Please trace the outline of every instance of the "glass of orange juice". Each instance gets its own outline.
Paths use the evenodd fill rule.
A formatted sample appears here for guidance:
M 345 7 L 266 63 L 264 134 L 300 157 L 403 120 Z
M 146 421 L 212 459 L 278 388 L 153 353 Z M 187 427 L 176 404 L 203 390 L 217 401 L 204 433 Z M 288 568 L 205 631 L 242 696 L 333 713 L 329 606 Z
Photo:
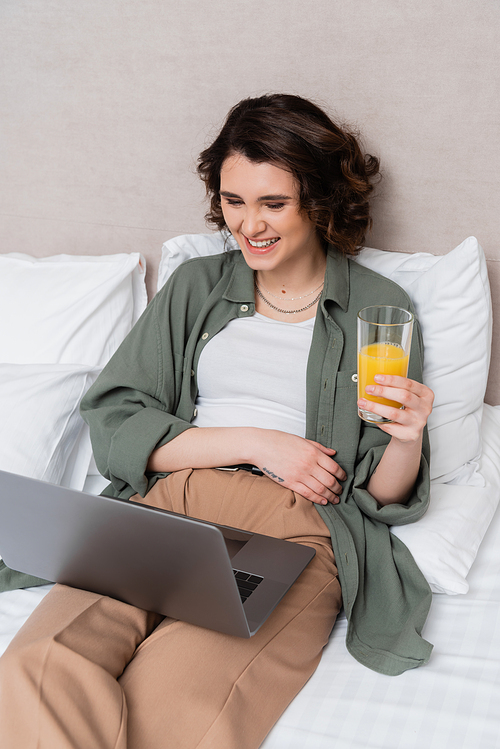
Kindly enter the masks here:
M 379 305 L 367 307 L 359 311 L 357 319 L 358 375 L 358 397 L 393 407 L 402 408 L 398 402 L 367 394 L 365 390 L 366 386 L 375 384 L 374 376 L 379 374 L 407 376 L 414 316 L 408 311 L 399 307 Z M 358 415 L 366 421 L 374 423 L 390 423 L 391 420 L 368 411 L 358 408 Z

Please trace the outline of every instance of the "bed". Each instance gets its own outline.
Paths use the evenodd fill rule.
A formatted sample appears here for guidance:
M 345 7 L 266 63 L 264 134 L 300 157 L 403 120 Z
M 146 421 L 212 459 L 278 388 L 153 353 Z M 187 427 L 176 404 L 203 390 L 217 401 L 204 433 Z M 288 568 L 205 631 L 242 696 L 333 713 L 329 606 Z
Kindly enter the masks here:
M 194 173 L 194 160 L 232 105 L 242 97 L 281 90 L 309 97 L 362 131 L 367 148 L 381 158 L 384 174 L 374 202 L 374 227 L 358 260 L 404 285 L 416 305 L 425 337 L 426 380 L 438 395 L 431 425 L 433 486 L 431 509 L 417 525 L 392 530 L 407 544 L 435 592 L 424 635 L 435 646 L 428 665 L 396 677 L 383 677 L 359 665 L 345 649 L 346 620 L 340 615 L 317 672 L 285 712 L 263 744 L 264 749 L 471 749 L 500 747 L 500 469 L 500 252 L 497 239 L 499 82 L 498 37 L 500 6 L 492 0 L 406 3 L 359 0 L 354 14 L 348 1 L 319 0 L 309 14 L 300 0 L 236 2 L 190 0 L 176 6 L 151 0 L 115 3 L 7 0 L 0 11 L 3 30 L 0 76 L 3 145 L 0 183 L 0 467 L 98 494 L 104 484 L 93 463 L 88 433 L 78 416 L 78 401 L 169 274 L 188 256 L 221 251 L 222 236 L 206 233 L 202 190 Z M 0 652 L 6 646 L 49 587 L 39 586 L 0 593 Z

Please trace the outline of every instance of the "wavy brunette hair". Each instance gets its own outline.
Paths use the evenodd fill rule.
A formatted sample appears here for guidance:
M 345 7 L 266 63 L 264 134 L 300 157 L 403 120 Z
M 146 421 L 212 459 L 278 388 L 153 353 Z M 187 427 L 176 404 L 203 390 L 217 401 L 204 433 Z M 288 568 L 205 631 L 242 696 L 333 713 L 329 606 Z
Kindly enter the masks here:
M 363 152 L 354 133 L 336 124 L 315 104 L 298 96 L 283 94 L 273 94 L 243 100 L 231 109 L 219 134 L 212 144 L 200 154 L 197 170 L 205 185 L 210 207 L 205 217 L 208 223 L 215 225 L 219 230 L 226 228 L 220 200 L 220 174 L 223 163 L 231 154 L 239 154 L 256 163 L 267 162 L 289 171 L 299 184 L 299 207 L 314 224 L 324 246 L 330 244 L 346 255 L 354 255 L 358 253 L 371 226 L 369 199 L 373 189 L 373 182 L 379 173 L 379 159 Z

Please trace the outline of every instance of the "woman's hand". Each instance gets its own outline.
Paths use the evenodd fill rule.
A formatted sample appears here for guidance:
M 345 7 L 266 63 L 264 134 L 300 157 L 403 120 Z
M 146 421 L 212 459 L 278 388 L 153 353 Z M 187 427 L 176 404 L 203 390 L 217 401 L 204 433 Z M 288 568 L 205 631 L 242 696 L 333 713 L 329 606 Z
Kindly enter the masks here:
M 394 423 L 382 423 L 378 425 L 382 430 L 401 442 L 416 442 L 420 440 L 432 408 L 434 397 L 432 390 L 423 384 L 407 378 L 393 375 L 375 375 L 377 385 L 366 386 L 366 394 L 402 403 L 403 408 L 397 408 L 377 403 L 364 399 L 358 400 L 358 407 L 389 419 Z
M 263 429 L 259 430 L 255 447 L 256 452 L 252 462 L 257 466 L 269 477 L 281 485 L 301 495 L 312 502 L 325 505 L 329 502 L 335 504 L 339 502 L 339 497 L 342 492 L 341 481 L 345 480 L 346 473 L 333 458 L 335 450 L 324 447 L 320 443 L 280 431 Z
M 393 423 L 382 423 L 377 426 L 392 437 L 385 451 L 379 464 L 369 480 L 367 489 L 380 505 L 406 502 L 410 496 L 418 474 L 420 466 L 423 432 L 433 405 L 434 394 L 428 387 L 411 379 L 390 375 L 375 375 L 376 385 L 366 387 L 367 394 L 385 398 L 402 404 L 405 408 L 397 408 L 369 401 L 365 399 L 359 399 L 358 404 L 362 409 L 391 419 Z

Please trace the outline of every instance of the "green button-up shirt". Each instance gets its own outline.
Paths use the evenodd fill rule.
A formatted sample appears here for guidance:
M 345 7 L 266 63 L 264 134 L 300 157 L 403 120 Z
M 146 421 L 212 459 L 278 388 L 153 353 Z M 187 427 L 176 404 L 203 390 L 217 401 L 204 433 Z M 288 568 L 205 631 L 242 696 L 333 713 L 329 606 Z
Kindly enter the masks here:
M 363 307 L 380 303 L 412 309 L 407 293 L 395 284 L 332 250 L 328 251 L 325 283 L 316 318 L 307 371 L 306 436 L 338 451 L 335 458 L 347 473 L 340 504 L 316 507 L 330 530 L 342 589 L 344 606 L 348 621 L 347 646 L 356 659 L 382 673 L 397 674 L 428 661 L 431 647 L 420 635 L 431 601 L 430 589 L 404 544 L 389 533 L 389 525 L 413 522 L 424 514 L 429 500 L 428 441 L 425 434 L 420 473 L 408 503 L 381 507 L 365 490 L 390 438 L 381 430 L 360 420 L 357 414 L 356 357 L 356 314 Z M 180 266 L 153 300 L 82 402 L 82 415 L 90 426 L 95 459 L 100 472 L 112 482 L 104 493 L 127 498 L 138 492 L 142 497 L 163 474 L 147 474 L 146 467 L 151 451 L 192 427 L 197 393 L 197 366 L 203 346 L 233 318 L 254 315 L 255 307 L 253 273 L 238 250 L 191 260 Z M 414 332 L 409 376 L 420 381 L 422 375 L 420 331 L 417 324 Z

